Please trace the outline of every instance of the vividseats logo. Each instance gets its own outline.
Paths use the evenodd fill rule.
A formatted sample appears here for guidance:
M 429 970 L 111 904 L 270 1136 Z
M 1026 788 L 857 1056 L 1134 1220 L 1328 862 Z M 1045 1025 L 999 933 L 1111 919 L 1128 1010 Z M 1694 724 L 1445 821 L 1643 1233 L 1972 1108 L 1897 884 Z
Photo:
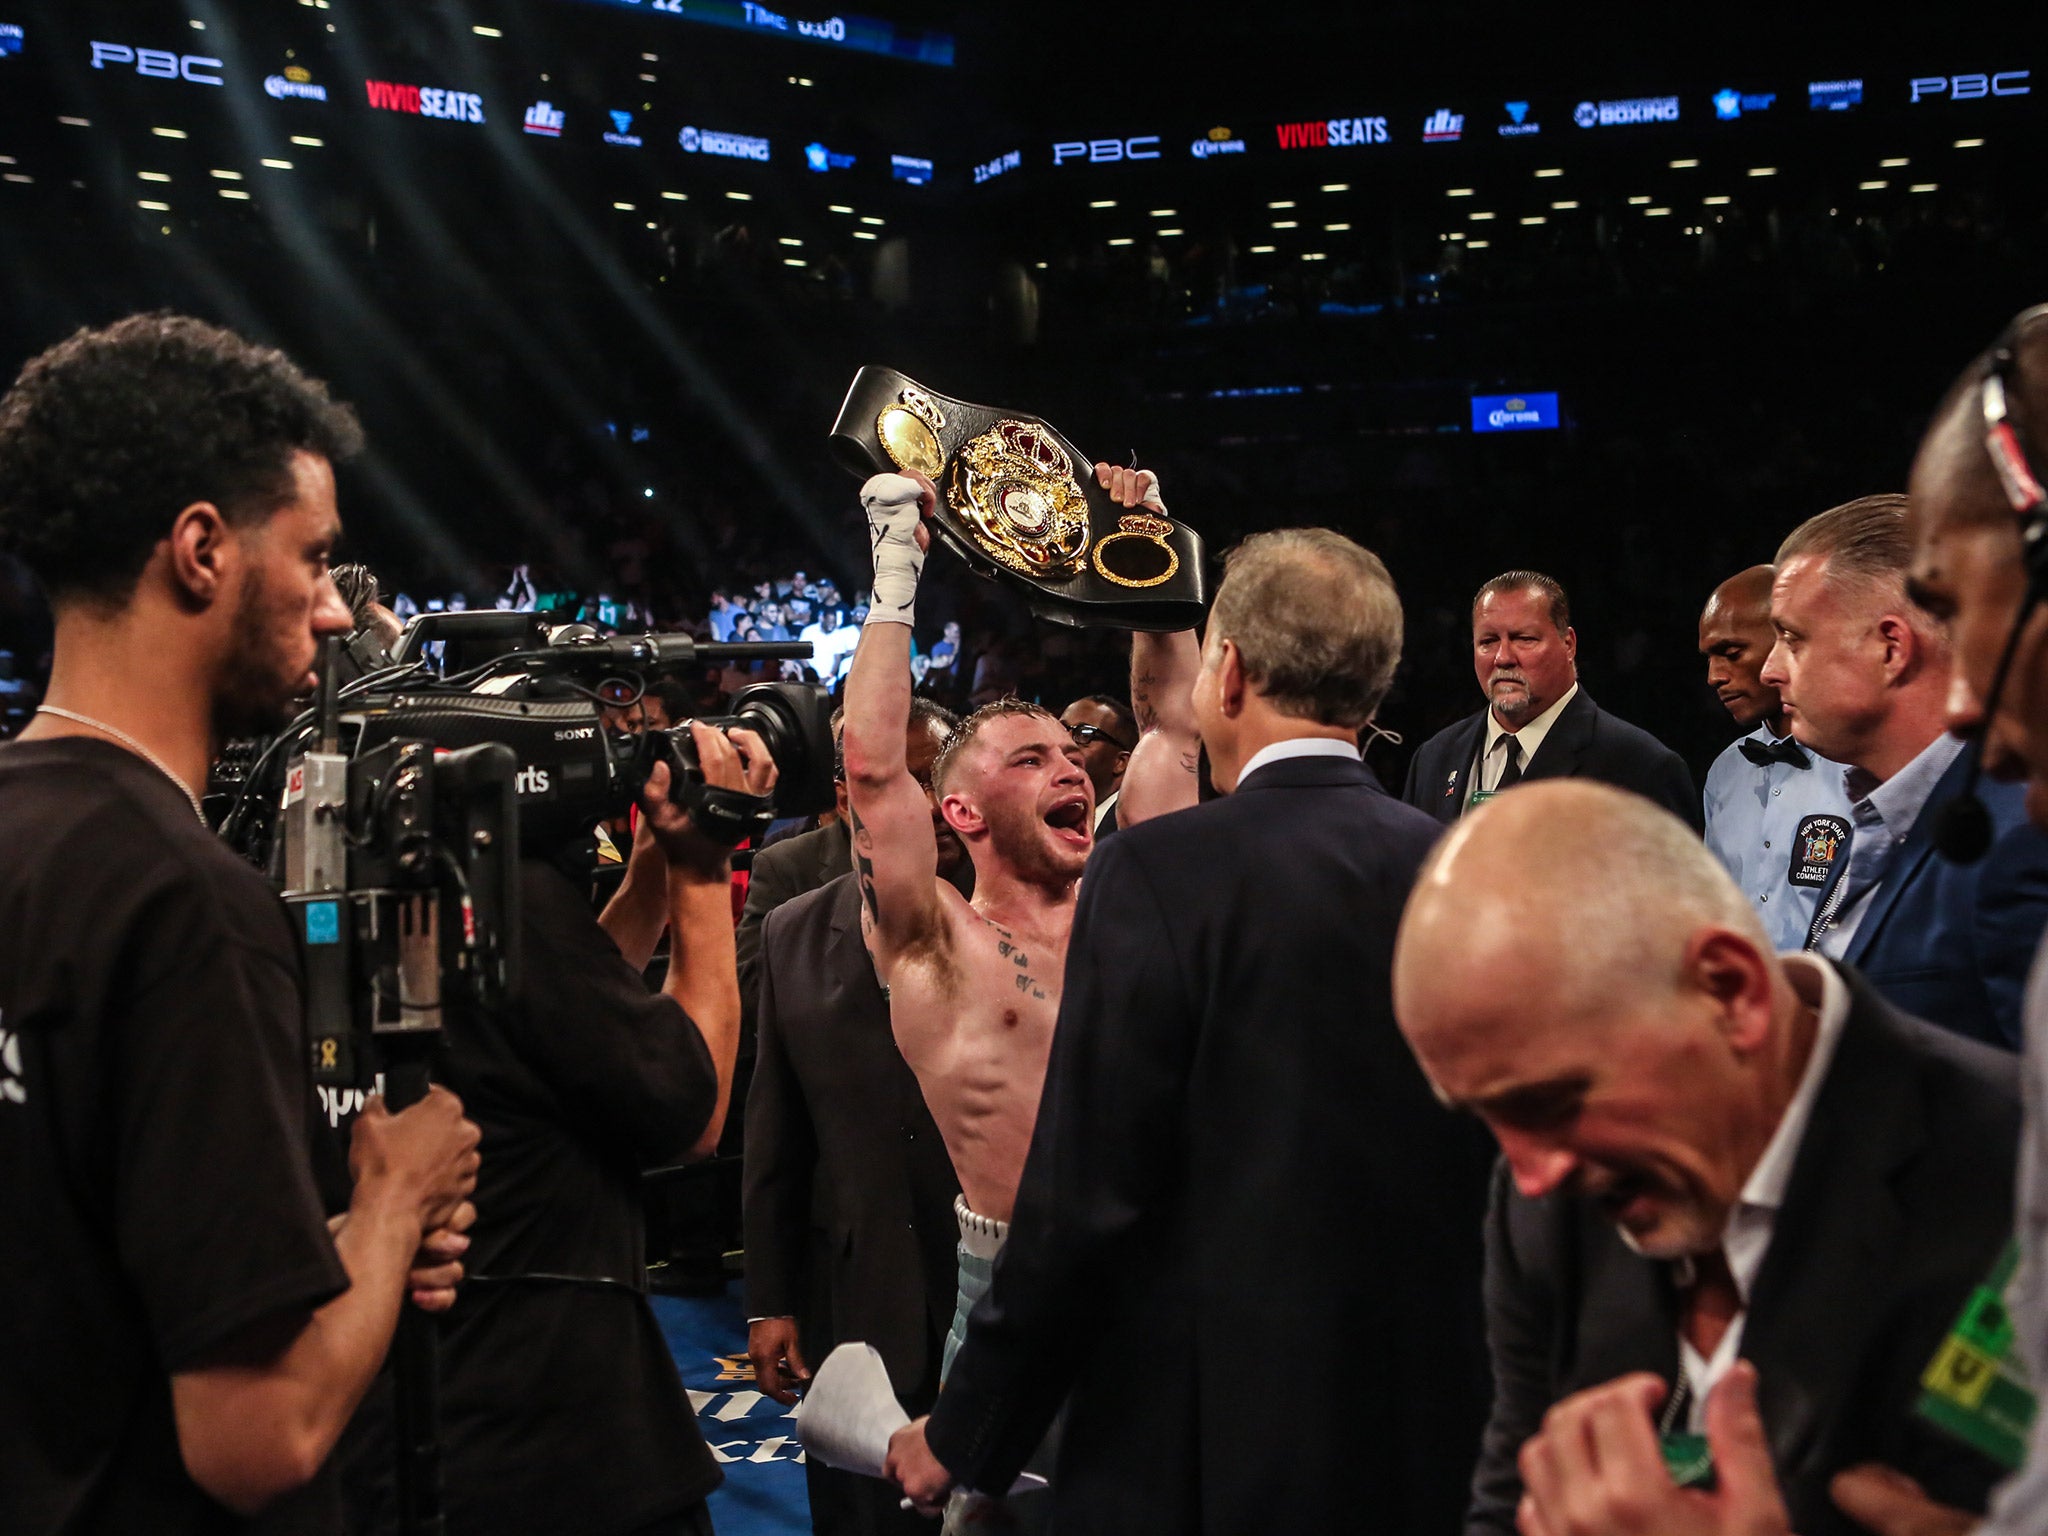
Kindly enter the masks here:
M 477 94 L 366 79 L 365 83 L 369 107 L 441 119 L 483 124 L 485 119 L 481 97 Z
M 22 1079 L 24 1073 L 19 1035 L 0 1026 L 0 1100 L 21 1104 L 26 1102 L 26 1091 Z M 4 1014 L 0 1014 L 0 1021 L 4 1021 Z
M 327 91 L 324 86 L 314 82 L 310 72 L 301 65 L 288 65 L 283 72 L 265 77 L 263 84 L 266 94 L 275 99 L 301 99 L 327 102 Z
M 133 65 L 137 74 L 146 78 L 182 81 L 213 86 L 225 85 L 219 72 L 225 67 L 222 59 L 202 56 L 182 55 L 171 51 L 145 48 L 138 49 L 128 45 L 93 41 L 91 47 L 91 68 L 104 71 L 109 65 Z
M 1345 118 L 1276 125 L 1278 147 L 1284 150 L 1306 148 L 1355 147 L 1389 142 L 1388 119 L 1382 116 Z

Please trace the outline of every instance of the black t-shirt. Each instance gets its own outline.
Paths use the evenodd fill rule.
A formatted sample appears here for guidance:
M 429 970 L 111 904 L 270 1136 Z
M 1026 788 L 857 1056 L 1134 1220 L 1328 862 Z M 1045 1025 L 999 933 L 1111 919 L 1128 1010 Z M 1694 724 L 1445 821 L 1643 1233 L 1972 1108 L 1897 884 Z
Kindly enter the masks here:
M 543 862 L 521 864 L 523 984 L 508 1006 L 486 1017 L 451 1007 L 434 1076 L 456 1091 L 481 1132 L 477 1219 L 465 1263 L 469 1276 L 441 1333 L 442 1482 L 450 1536 L 612 1536 L 656 1521 L 702 1500 L 721 1480 L 646 1295 L 641 1170 L 675 1159 L 697 1140 L 715 1104 L 716 1072 L 698 1029 L 670 997 L 650 991 L 592 916 L 583 890 Z M 357 1530 L 390 1528 L 385 1382 L 348 1442 L 350 1498 Z
M 210 1500 L 185 1473 L 177 1443 L 169 1381 L 267 1317 L 310 1313 L 349 1283 L 327 1230 L 309 1164 L 309 1073 L 295 948 L 284 909 L 267 884 L 200 823 L 177 785 L 133 753 L 100 739 L 72 738 L 0 746 L 0 1530 L 10 1536 L 147 1531 L 156 1536 L 264 1529 L 338 1529 L 338 1505 L 326 1480 L 248 1523 Z

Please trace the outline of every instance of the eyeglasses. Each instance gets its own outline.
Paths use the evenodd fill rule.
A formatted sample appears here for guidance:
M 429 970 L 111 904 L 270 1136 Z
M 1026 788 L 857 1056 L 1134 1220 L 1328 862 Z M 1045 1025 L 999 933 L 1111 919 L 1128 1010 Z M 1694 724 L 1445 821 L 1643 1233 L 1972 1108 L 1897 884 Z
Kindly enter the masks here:
M 1078 744 L 1085 747 L 1097 740 L 1105 741 L 1121 751 L 1127 752 L 1132 750 L 1132 746 L 1122 741 L 1095 725 L 1082 723 L 1067 727 L 1071 738 Z

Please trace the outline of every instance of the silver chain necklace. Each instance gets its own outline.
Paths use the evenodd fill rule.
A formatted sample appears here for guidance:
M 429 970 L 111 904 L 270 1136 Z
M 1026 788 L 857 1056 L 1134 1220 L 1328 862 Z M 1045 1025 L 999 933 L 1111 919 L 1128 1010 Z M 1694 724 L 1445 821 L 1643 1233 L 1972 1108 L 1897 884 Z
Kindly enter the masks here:
M 186 797 L 202 826 L 206 824 L 199 797 L 193 793 L 189 786 L 158 757 L 139 741 L 121 730 L 96 719 L 62 708 L 45 704 L 37 709 L 36 714 L 48 714 L 86 726 L 103 733 L 136 753 L 169 778 Z

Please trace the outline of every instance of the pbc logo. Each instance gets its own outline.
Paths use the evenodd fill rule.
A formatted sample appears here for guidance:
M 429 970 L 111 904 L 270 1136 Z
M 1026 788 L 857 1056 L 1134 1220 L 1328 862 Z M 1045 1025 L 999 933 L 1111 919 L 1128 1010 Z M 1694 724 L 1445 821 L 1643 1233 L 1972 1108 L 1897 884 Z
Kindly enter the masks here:
M 95 41 L 91 45 L 91 68 L 104 71 L 109 65 L 134 65 L 137 74 L 148 78 L 174 80 L 221 87 L 225 83 L 219 74 L 225 63 L 219 58 L 183 55 L 170 51 L 145 48 L 137 49 L 126 45 Z
M 1072 141 L 1056 143 L 1053 147 L 1054 165 L 1058 166 L 1071 159 L 1084 159 L 1090 163 L 1109 163 L 1130 160 L 1155 160 L 1161 158 L 1159 135 L 1151 135 L 1120 139 L 1100 139 L 1089 141 Z
M 1825 885 L 1837 860 L 1848 846 L 1851 835 L 1850 825 L 1843 817 L 1821 814 L 1806 817 L 1800 822 L 1793 840 L 1788 872 L 1788 883 L 1797 886 L 1817 888 Z
M 1959 74 L 1954 76 L 1915 78 L 1910 85 L 1910 104 L 1917 104 L 1925 98 L 1946 96 L 1951 101 L 1973 100 L 1993 96 L 2018 96 L 2031 94 L 2030 69 L 1992 73 Z
M 515 778 L 515 790 L 520 797 L 549 798 L 553 793 L 552 777 L 548 769 L 540 766 L 530 766 L 520 770 Z

